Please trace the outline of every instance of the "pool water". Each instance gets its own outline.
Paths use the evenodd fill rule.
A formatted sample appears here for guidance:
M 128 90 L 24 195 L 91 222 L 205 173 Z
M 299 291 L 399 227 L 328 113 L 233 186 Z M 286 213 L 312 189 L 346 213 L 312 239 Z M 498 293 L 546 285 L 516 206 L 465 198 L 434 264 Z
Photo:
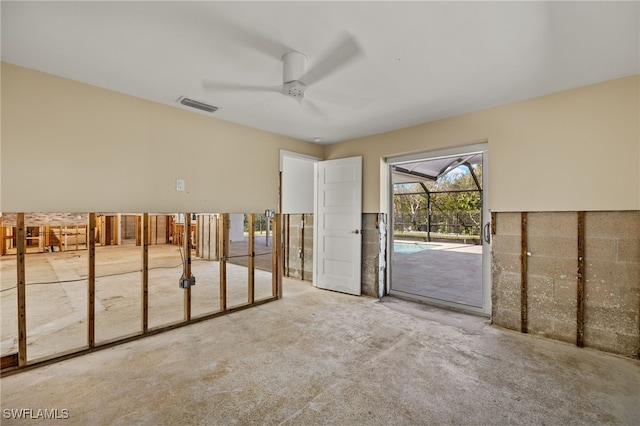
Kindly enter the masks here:
M 394 242 L 394 253 L 406 253 L 404 254 L 419 252 L 419 251 L 428 250 L 438 246 L 437 244 L 417 243 L 398 242 Z

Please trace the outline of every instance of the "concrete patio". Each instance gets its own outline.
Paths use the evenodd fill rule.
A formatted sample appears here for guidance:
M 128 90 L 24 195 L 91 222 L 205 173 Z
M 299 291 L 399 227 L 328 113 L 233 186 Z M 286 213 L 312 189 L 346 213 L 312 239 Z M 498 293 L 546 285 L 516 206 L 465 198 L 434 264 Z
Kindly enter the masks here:
M 456 243 L 449 243 L 435 242 L 426 244 L 416 244 L 426 249 L 409 253 L 394 252 L 393 257 L 391 285 L 391 289 L 414 295 L 421 296 L 478 307 L 482 307 L 482 246 Z

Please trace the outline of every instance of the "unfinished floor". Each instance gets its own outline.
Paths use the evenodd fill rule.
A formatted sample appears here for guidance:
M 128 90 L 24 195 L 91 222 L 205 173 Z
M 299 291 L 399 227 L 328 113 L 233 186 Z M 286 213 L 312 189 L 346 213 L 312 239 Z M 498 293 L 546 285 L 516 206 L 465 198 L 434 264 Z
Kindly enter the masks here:
M 154 424 L 344 424 L 635 424 L 640 416 L 640 362 L 497 328 L 483 318 L 445 311 L 406 301 L 353 296 L 319 290 L 302 281 L 284 279 L 284 299 L 66 361 L 4 377 L 1 384 L 3 424 L 25 424 L 24 420 L 7 419 L 5 409 L 67 409 L 70 417 L 55 424 Z M 50 420 L 30 420 L 28 424 L 53 424 Z

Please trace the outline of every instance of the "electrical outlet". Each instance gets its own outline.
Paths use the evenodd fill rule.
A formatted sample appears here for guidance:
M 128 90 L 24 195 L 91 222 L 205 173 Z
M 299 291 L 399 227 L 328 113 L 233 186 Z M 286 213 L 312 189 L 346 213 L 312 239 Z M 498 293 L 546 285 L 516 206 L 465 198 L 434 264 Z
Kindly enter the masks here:
M 179 288 L 185 289 L 195 285 L 196 284 L 196 280 L 195 276 L 191 275 L 188 279 L 183 276 L 179 279 Z

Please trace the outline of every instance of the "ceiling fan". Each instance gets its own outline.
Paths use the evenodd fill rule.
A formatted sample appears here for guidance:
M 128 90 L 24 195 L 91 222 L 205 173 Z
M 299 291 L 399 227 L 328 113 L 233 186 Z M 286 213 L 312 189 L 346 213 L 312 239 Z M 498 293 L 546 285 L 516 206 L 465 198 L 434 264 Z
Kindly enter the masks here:
M 277 86 L 265 86 L 205 81 L 204 85 L 206 89 L 231 91 L 260 92 L 270 92 L 279 93 L 294 99 L 315 112 L 323 115 L 312 100 L 318 100 L 357 109 L 365 108 L 373 99 L 341 93 L 334 93 L 313 89 L 309 95 L 306 89 L 349 64 L 363 55 L 361 48 L 351 35 L 344 33 L 333 48 L 310 67 L 307 67 L 307 56 L 297 50 L 288 50 L 281 56 L 283 75 L 282 84 Z

